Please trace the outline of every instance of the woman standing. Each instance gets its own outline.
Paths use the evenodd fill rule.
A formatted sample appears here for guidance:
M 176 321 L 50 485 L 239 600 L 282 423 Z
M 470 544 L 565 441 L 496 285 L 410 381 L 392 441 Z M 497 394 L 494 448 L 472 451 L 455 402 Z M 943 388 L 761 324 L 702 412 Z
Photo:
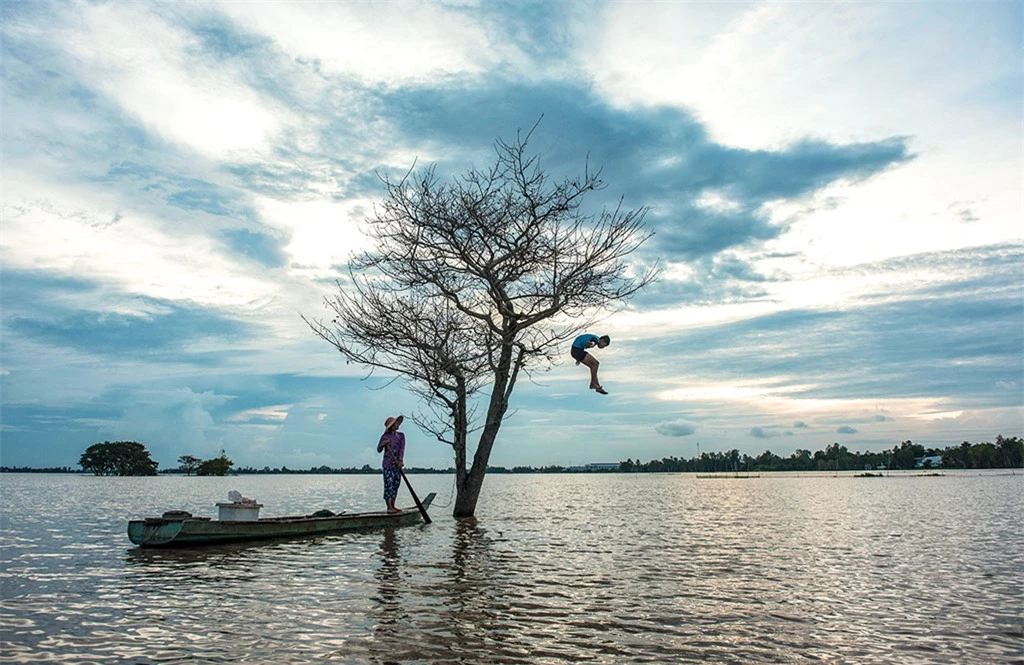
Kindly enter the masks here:
M 385 422 L 385 430 L 378 443 L 377 450 L 384 453 L 382 461 L 384 488 L 384 498 L 388 512 L 398 512 L 395 503 L 401 479 L 400 471 L 404 466 L 405 438 L 403 433 L 398 431 L 404 417 L 400 415 L 396 417 L 388 417 Z

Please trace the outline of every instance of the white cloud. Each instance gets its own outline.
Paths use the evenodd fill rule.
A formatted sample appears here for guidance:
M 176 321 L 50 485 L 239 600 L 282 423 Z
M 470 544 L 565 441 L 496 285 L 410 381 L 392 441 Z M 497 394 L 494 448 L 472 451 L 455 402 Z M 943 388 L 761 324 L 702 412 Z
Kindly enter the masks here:
M 694 202 L 696 206 L 717 213 L 726 213 L 738 211 L 742 208 L 742 204 L 731 198 L 724 192 L 713 190 L 705 190 Z
M 124 211 L 98 191 L 34 182 L 26 178 L 9 176 L 5 185 L 23 196 L 18 198 L 8 197 L 3 206 L 4 232 L 0 240 L 5 262 L 11 268 L 45 271 L 113 286 L 124 292 L 173 301 L 183 300 L 212 306 L 246 306 L 278 290 L 273 280 L 251 277 L 242 266 L 221 254 L 214 240 L 198 233 L 165 231 L 161 224 L 142 212 Z
M 1013 39 L 999 33 L 999 19 L 1012 19 L 1013 8 L 999 3 L 983 8 L 966 4 L 936 13 L 934 3 L 688 3 L 636 3 L 612 2 L 590 27 L 598 38 L 582 41 L 581 60 L 611 103 L 630 105 L 671 104 L 694 109 L 716 139 L 735 146 L 772 147 L 809 134 L 842 141 L 872 139 L 898 128 L 952 127 L 983 84 L 1019 74 Z
M 255 196 L 253 202 L 259 211 L 263 222 L 275 228 L 284 230 L 289 238 L 286 248 L 292 263 L 305 269 L 312 267 L 323 270 L 347 260 L 351 253 L 369 248 L 369 242 L 359 226 L 367 210 L 372 209 L 372 201 L 355 199 L 340 201 L 317 199 L 305 201 L 283 201 L 262 196 Z
M 773 149 L 808 136 L 843 143 L 912 135 L 916 160 L 866 184 L 838 185 L 819 193 L 808 209 L 788 219 L 796 226 L 771 246 L 781 251 L 804 251 L 812 262 L 851 265 L 914 252 L 983 245 L 1021 238 L 1024 204 L 1019 193 L 1024 174 L 1019 142 L 1005 139 L 1020 135 L 1020 41 L 1005 25 L 1020 22 L 1019 4 L 869 3 L 611 3 L 590 27 L 598 37 L 581 41 L 580 60 L 609 104 L 628 107 L 680 106 L 696 114 L 716 142 L 754 149 Z M 777 202 L 768 207 L 776 221 L 786 219 L 795 202 Z M 705 195 L 703 203 L 714 210 L 721 202 Z
M 782 394 L 805 391 L 814 387 L 806 384 L 783 384 L 776 379 L 772 379 L 772 385 L 761 385 L 756 382 L 746 383 L 710 382 L 678 388 L 665 389 L 656 393 L 655 397 L 661 400 L 677 402 L 702 401 L 731 401 L 750 402 L 764 400 L 771 398 L 778 399 Z
M 223 444 L 210 411 L 230 401 L 232 397 L 211 392 L 196 392 L 189 388 L 182 388 L 165 391 L 150 390 L 137 393 L 130 404 L 125 405 L 123 415 L 109 425 L 120 438 L 154 442 L 154 457 L 165 460 L 162 466 L 168 466 L 169 451 L 185 451 L 202 456 L 214 454 Z
M 253 421 L 272 421 L 263 425 L 280 423 L 286 419 L 293 404 L 282 404 L 280 405 L 270 405 L 262 407 L 244 410 L 226 418 L 229 422 L 237 422 L 250 423 Z
M 769 252 L 800 253 L 812 264 L 846 266 L 880 261 L 903 255 L 995 244 L 1022 238 L 1024 230 L 1019 221 L 1024 218 L 1024 202 L 1019 195 L 1019 183 L 1024 177 L 1024 163 L 1006 163 L 999 168 L 963 173 L 963 164 L 953 164 L 949 156 L 937 155 L 915 161 L 866 183 L 834 185 L 818 192 L 812 200 L 797 202 L 774 202 L 765 208 L 774 223 L 791 225 L 788 232 L 764 247 Z M 960 213 L 963 203 L 951 210 L 951 199 L 957 192 L 971 198 L 970 208 L 976 220 L 966 225 Z
M 397 85 L 423 82 L 452 74 L 475 74 L 486 70 L 500 58 L 502 46 L 489 43 L 482 28 L 466 15 L 441 4 L 424 2 L 350 3 L 236 2 L 227 0 L 219 5 L 221 10 L 242 26 L 270 37 L 287 53 L 315 62 L 327 73 L 345 74 L 369 81 Z
M 68 20 L 55 24 L 55 38 L 73 57 L 83 81 L 106 94 L 143 125 L 170 141 L 185 145 L 199 153 L 211 157 L 266 152 L 280 124 L 276 116 L 283 112 L 243 83 L 239 70 L 227 63 L 213 64 L 190 52 L 196 45 L 194 37 L 160 17 L 144 3 L 75 4 Z
M 713 381 L 681 388 L 657 390 L 653 395 L 654 399 L 674 403 L 685 403 L 692 414 L 706 416 L 741 412 L 743 416 L 729 416 L 735 426 L 741 426 L 744 421 L 762 421 L 767 418 L 790 424 L 795 419 L 800 423 L 856 422 L 875 423 L 874 427 L 889 431 L 902 431 L 907 429 L 906 419 L 923 420 L 956 417 L 962 414 L 949 411 L 952 400 L 942 397 L 901 397 L 897 395 L 881 398 L 809 398 L 792 395 L 807 389 L 804 385 L 778 383 L 774 380 L 768 383 Z M 874 417 L 880 409 L 892 415 L 881 422 Z

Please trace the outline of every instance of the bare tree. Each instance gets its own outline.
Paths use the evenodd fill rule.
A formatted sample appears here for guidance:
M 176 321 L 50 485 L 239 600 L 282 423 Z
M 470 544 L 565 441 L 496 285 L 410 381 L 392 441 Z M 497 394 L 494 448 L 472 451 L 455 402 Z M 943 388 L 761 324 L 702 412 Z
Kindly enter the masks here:
M 588 215 L 581 208 L 585 195 L 605 188 L 599 170 L 554 183 L 541 168 L 539 157 L 525 151 L 532 131 L 510 143 L 497 139 L 495 164 L 487 170 L 475 169 L 444 183 L 430 166 L 416 173 L 415 166 L 398 181 L 381 175 L 387 194 L 370 221 L 368 230 L 377 248 L 353 258 L 347 283 L 338 282 L 338 293 L 325 299 L 331 319 L 304 319 L 316 334 L 337 348 L 350 361 L 402 377 L 427 408 L 411 417 L 419 426 L 453 448 L 456 477 L 455 517 L 474 515 L 490 455 L 518 379 L 534 371 L 550 369 L 560 345 L 587 328 L 598 313 L 619 305 L 656 278 L 657 266 L 633 270 L 626 259 L 652 235 L 643 225 L 646 208 L 623 210 L 621 198 L 615 208 Z M 471 466 L 466 467 L 469 435 L 479 433 Z

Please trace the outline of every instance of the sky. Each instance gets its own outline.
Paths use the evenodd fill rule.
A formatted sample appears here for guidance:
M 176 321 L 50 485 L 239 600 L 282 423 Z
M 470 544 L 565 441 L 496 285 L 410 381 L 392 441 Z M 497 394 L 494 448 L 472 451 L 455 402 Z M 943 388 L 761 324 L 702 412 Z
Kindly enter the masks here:
M 650 238 L 636 259 L 661 262 L 661 279 L 594 326 L 613 343 L 596 352 L 607 397 L 588 390 L 587 372 L 568 358 L 519 385 L 490 460 L 493 465 L 572 465 L 725 452 L 790 454 L 838 443 L 853 451 L 881 451 L 906 440 L 938 448 L 1024 434 L 1024 160 L 1022 45 L 1024 2 L 472 2 L 0 2 L 3 76 L 0 159 L 0 463 L 7 466 L 75 466 L 89 444 L 110 440 L 140 440 L 164 469 L 183 455 L 211 458 L 223 451 L 241 467 L 379 466 L 375 447 L 387 416 L 417 411 L 416 398 L 399 382 L 347 363 L 301 319 L 319 317 L 353 253 L 370 247 L 365 223 L 385 194 L 379 177 L 433 164 L 444 178 L 492 163 L 494 142 L 540 122 L 529 144 L 553 177 L 576 176 L 589 164 L 601 166 L 607 187 L 592 210 L 621 197 L 626 207 L 646 207 Z M 451 466 L 452 450 L 406 421 L 408 466 Z

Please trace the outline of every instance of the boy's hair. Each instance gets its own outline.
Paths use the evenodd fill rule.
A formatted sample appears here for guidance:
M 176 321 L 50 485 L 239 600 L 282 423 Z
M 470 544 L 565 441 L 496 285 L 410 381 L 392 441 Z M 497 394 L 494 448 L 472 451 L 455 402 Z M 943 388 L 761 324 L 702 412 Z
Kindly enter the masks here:
M 601 341 L 605 343 L 605 345 L 609 345 L 611 340 L 609 336 L 607 335 L 604 335 L 600 336 L 599 341 Z

